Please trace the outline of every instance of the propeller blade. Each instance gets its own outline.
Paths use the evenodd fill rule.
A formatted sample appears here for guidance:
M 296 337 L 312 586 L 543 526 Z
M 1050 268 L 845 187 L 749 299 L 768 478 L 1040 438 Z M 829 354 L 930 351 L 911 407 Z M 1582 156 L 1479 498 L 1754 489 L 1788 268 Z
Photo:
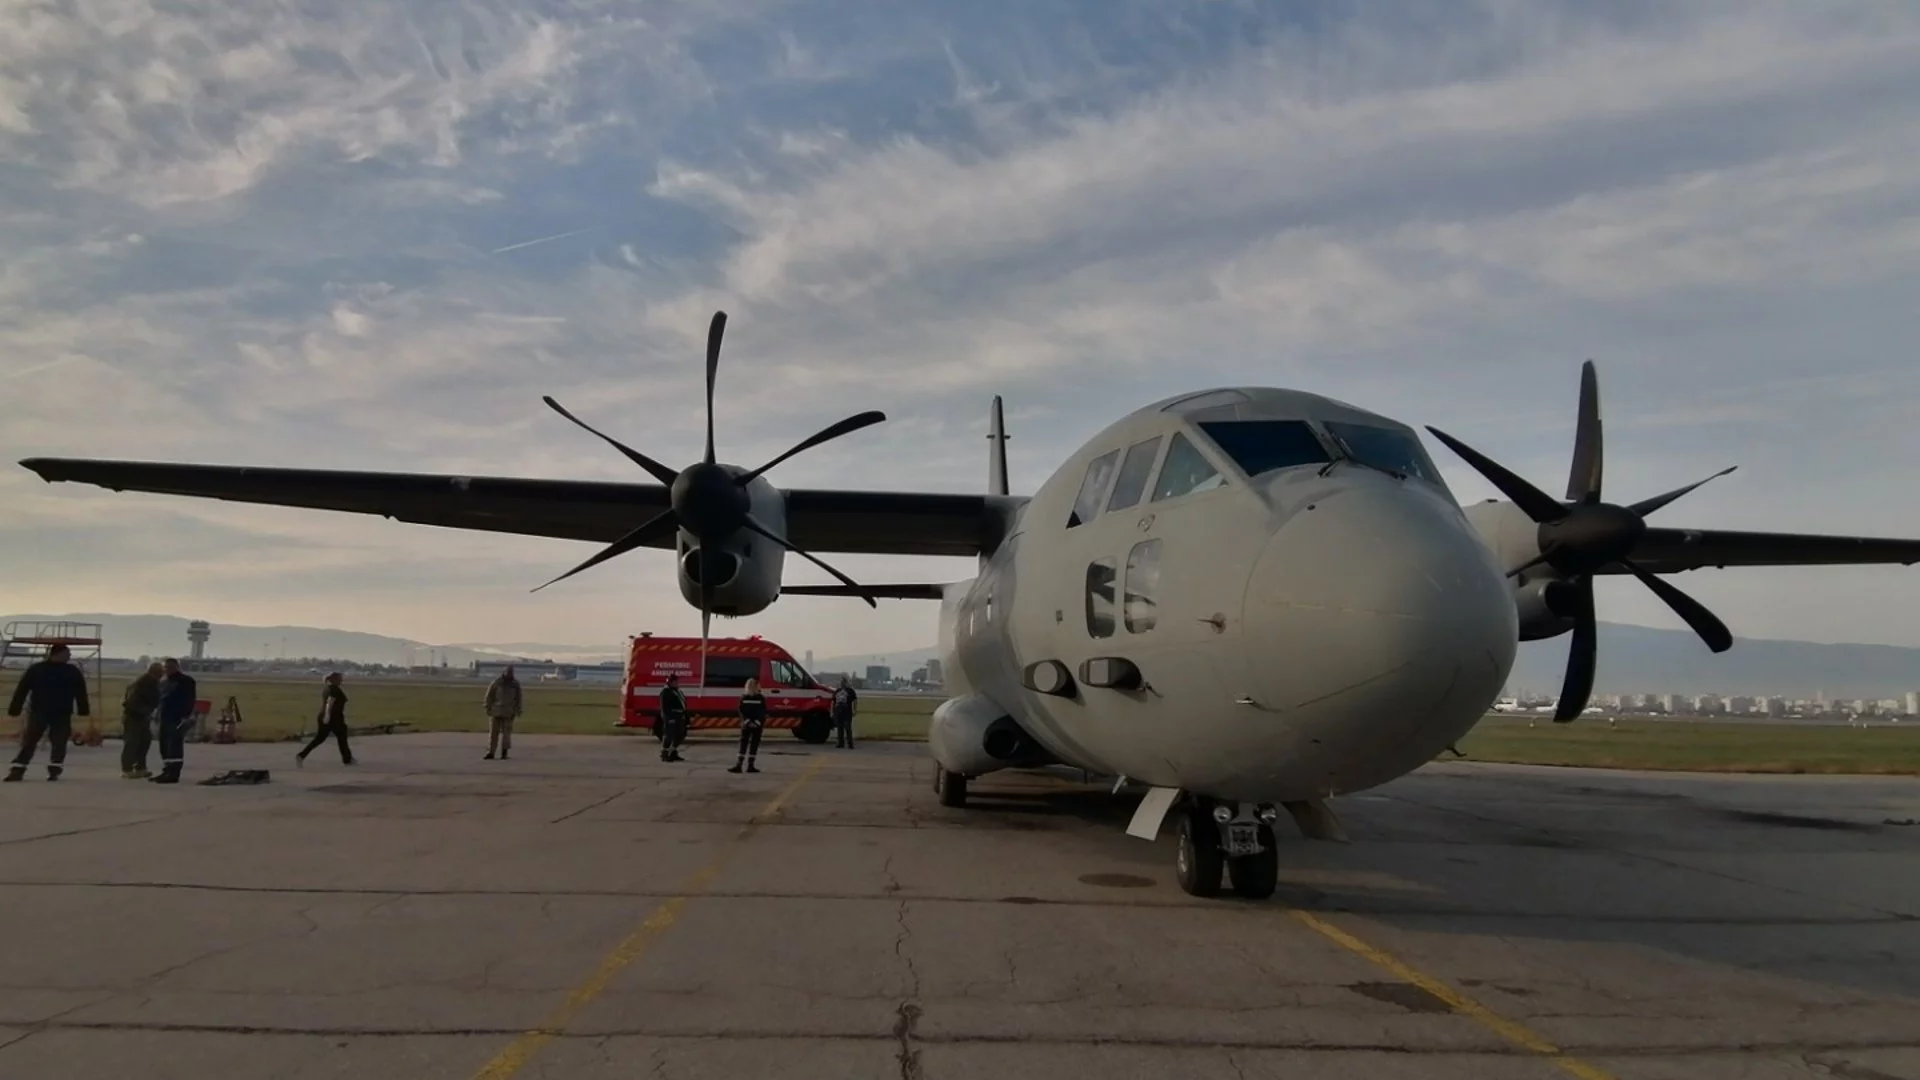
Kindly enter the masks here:
M 707 666 L 713 595 L 708 549 L 704 542 L 699 549 L 701 614 L 700 687 L 706 688 Z
M 1583 363 L 1575 444 L 1566 497 L 1569 501 L 1593 504 L 1600 501 L 1604 464 L 1603 432 L 1597 384 L 1597 373 L 1592 360 Z
M 1553 719 L 1555 723 L 1568 723 L 1583 712 L 1590 697 L 1597 664 L 1597 626 L 1594 608 L 1593 579 L 1589 574 L 1575 580 L 1578 611 L 1568 654 L 1567 668 Z
M 877 601 L 866 589 L 838 570 L 766 528 L 750 515 L 743 522 L 746 528 L 778 544 L 787 550 L 801 556 L 827 572 L 850 588 L 871 607 L 877 609 Z
M 674 511 L 669 509 L 649 520 L 620 538 L 597 554 L 565 573 L 530 591 L 537 592 L 549 586 L 617 556 L 640 547 L 677 525 Z
M 878 411 L 867 411 L 842 420 L 824 429 L 756 469 L 737 478 L 736 483 L 743 487 L 776 465 L 803 451 L 868 426 L 885 421 L 885 413 Z
M 654 476 L 663 485 L 672 486 L 677 476 L 676 472 L 601 432 L 577 418 L 550 396 L 543 396 L 542 400 L 550 407 L 567 419 L 603 440 Z
M 1726 625 L 1704 606 L 1674 586 L 1627 560 L 1621 559 L 1619 563 L 1624 566 L 1680 616 L 1707 645 L 1712 652 L 1718 653 L 1726 651 L 1732 646 L 1732 636 Z
M 1566 516 L 1568 510 L 1566 506 L 1538 489 L 1522 478 L 1439 429 L 1429 426 L 1427 430 L 1478 471 L 1536 523 L 1556 521 Z
M 714 432 L 714 397 L 720 348 L 727 318 L 724 311 L 716 311 L 710 326 L 706 359 L 706 436 L 705 463 L 712 464 L 716 461 Z
M 1669 492 L 1631 505 L 1629 509 L 1644 517 L 1717 478 L 1727 475 L 1736 470 L 1738 466 L 1730 466 L 1702 480 Z

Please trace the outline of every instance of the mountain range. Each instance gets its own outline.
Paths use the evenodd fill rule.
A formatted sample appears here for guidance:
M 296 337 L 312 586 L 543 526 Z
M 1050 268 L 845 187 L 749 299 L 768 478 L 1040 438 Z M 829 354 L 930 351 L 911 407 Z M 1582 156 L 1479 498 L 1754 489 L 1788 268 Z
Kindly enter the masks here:
M 1739 639 L 1727 654 L 1712 655 L 1689 631 L 1601 623 L 1596 691 L 1600 693 L 1710 693 L 1807 697 L 1823 692 L 1831 698 L 1889 698 L 1920 689 L 1920 649 L 1872 644 L 1829 644 L 1773 639 Z M 623 659 L 623 645 L 586 645 L 531 642 L 435 644 L 370 633 L 299 626 L 258 626 L 212 623 L 208 655 L 238 659 L 311 657 L 365 663 L 465 666 L 475 661 L 533 657 L 578 664 Z M 74 614 L 0 616 L 0 620 L 63 620 L 101 623 L 108 656 L 184 655 L 188 620 L 175 615 Z M 1550 695 L 1558 692 L 1564 668 L 1568 636 L 1521 644 L 1508 688 Z M 884 664 L 904 676 L 937 654 L 935 648 L 817 658 L 815 670 L 861 673 L 872 664 Z M 801 654 L 805 643 L 782 643 Z

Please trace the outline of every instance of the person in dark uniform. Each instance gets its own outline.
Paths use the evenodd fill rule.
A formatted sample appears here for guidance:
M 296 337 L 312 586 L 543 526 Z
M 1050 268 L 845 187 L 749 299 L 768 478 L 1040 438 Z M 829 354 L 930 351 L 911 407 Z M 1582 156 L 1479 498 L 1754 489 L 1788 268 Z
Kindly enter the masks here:
M 831 698 L 830 712 L 835 732 L 837 748 L 853 748 L 852 721 L 857 701 L 857 696 L 847 676 L 843 675 Z
M 197 700 L 197 680 L 181 669 L 177 658 L 166 658 L 163 662 L 163 675 L 159 708 L 158 745 L 163 768 L 158 775 L 149 777 L 150 782 L 170 784 L 178 783 L 184 760 L 184 727 L 192 718 Z
M 85 673 L 69 662 L 70 650 L 66 645 L 56 644 L 49 649 L 47 658 L 25 668 L 7 709 L 8 717 L 18 718 L 26 709 L 27 719 L 21 748 L 13 760 L 4 782 L 21 782 L 43 736 L 51 741 L 47 780 L 58 781 L 61 777 L 71 734 L 72 717 L 76 710 L 80 716 L 91 716 Z
M 749 678 L 746 682 L 738 707 L 741 726 L 739 746 L 739 760 L 727 771 L 734 773 L 746 772 L 759 773 L 755 761 L 766 717 L 765 700 L 756 678 Z
M 662 762 L 680 762 L 685 760 L 680 753 L 680 748 L 685 739 L 688 725 L 688 705 L 684 694 L 679 687 L 677 674 L 670 674 L 661 690 L 658 720 L 662 732 L 661 757 Z
M 342 673 L 335 671 L 325 677 L 316 733 L 312 740 L 296 755 L 296 765 L 302 765 L 309 754 L 325 742 L 330 735 L 336 739 L 343 765 L 355 765 L 348 741 L 348 729 L 345 714 L 348 698 L 341 686 Z
M 123 696 L 122 709 L 122 776 L 127 779 L 143 779 L 152 775 L 147 767 L 148 755 L 153 743 L 153 725 L 160 702 L 164 666 L 156 661 L 144 673 L 129 684 Z

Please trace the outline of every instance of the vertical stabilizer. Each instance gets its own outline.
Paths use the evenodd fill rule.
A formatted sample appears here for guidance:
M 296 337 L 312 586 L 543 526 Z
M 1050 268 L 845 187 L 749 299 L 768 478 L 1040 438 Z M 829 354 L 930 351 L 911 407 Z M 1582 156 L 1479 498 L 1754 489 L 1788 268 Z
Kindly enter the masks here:
M 1008 438 L 1005 429 L 1002 398 L 996 394 L 992 400 L 989 434 L 990 447 L 988 493 L 994 495 L 1009 495 L 1010 491 L 1006 444 Z

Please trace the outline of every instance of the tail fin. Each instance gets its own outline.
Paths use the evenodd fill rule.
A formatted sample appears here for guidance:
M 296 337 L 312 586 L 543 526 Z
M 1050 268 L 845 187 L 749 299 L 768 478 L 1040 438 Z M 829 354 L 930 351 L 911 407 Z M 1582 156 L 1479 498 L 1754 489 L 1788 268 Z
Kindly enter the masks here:
M 1006 446 L 1009 437 L 1005 431 L 1002 397 L 995 395 L 992 400 L 990 423 L 988 438 L 991 444 L 989 462 L 988 493 L 994 495 L 1009 495 L 1010 491 Z

